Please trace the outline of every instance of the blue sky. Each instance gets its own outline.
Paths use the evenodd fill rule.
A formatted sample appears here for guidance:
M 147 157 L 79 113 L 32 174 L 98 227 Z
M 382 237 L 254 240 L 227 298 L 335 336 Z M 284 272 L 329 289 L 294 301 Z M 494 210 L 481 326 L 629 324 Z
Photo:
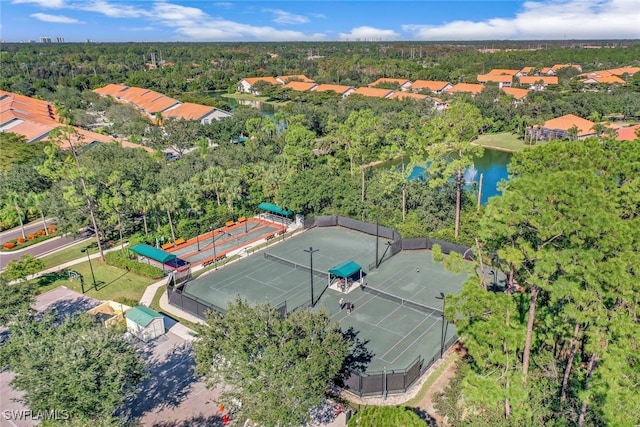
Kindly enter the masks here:
M 62 37 L 69 42 L 81 42 L 90 39 L 97 42 L 142 41 L 325 41 L 348 40 L 507 40 L 640 38 L 640 0 L 628 0 L 432 1 L 220 1 L 182 0 L 0 0 L 0 38 L 4 41 L 37 40 L 40 36 Z

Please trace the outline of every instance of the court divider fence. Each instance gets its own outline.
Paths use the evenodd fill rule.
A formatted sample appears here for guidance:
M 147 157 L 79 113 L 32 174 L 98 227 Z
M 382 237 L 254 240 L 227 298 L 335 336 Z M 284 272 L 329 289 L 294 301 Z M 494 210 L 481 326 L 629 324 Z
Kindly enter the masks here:
M 393 394 L 406 393 L 426 371 L 434 365 L 440 358 L 440 350 L 427 362 L 420 355 L 405 369 L 388 370 L 363 373 L 351 371 L 349 376 L 344 382 L 344 386 L 346 390 L 361 397 L 381 396 L 385 397 L 388 394 Z M 448 351 L 458 339 L 455 334 L 446 342 L 445 347 Z

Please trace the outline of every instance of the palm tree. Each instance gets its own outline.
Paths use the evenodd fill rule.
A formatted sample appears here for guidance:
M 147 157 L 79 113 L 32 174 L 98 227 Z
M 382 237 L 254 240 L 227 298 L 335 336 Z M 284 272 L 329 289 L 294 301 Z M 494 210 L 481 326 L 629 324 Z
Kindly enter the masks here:
M 40 193 L 30 192 L 27 197 L 26 202 L 29 207 L 34 209 L 38 211 L 41 217 L 43 223 L 44 231 L 48 237 L 49 233 L 44 213 L 47 198 L 45 193 Z
M 234 202 L 241 199 L 242 187 L 239 179 L 234 176 L 228 175 L 223 181 L 223 192 L 228 209 L 232 215 L 234 211 Z
M 201 177 L 201 182 L 205 190 L 211 191 L 215 194 L 216 198 L 217 205 L 221 207 L 221 194 L 223 186 L 222 182 L 225 176 L 225 171 L 222 167 L 218 166 L 213 166 L 204 171 Z
M 158 195 L 157 199 L 160 206 L 165 209 L 167 214 L 168 220 L 170 227 L 172 239 L 173 243 L 176 240 L 174 227 L 171 215 L 171 213 L 176 211 L 176 210 L 180 204 L 180 195 L 177 188 L 172 186 L 162 188 Z
M 23 217 L 22 219 L 23 210 L 20 205 L 22 199 L 18 193 L 13 191 L 8 194 L 8 202 L 13 206 L 17 213 L 21 229 L 22 237 L 24 240 L 26 237 L 24 226 Z
M 150 193 L 146 191 L 140 191 L 134 195 L 131 204 L 136 212 L 142 215 L 145 234 L 145 237 L 148 237 L 147 217 L 150 211 L 154 209 L 155 203 L 154 197 L 153 199 Z

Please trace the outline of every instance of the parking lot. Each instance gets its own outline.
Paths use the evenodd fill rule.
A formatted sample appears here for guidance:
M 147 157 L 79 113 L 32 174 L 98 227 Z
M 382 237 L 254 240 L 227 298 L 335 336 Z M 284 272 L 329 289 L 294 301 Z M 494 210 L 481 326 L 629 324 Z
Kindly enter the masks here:
M 210 426 L 223 426 L 215 400 L 219 393 L 218 389 L 210 390 L 205 387 L 204 383 L 195 379 L 193 375 L 194 365 L 191 343 L 168 331 L 166 334 L 147 344 L 141 344 L 141 349 L 150 371 L 149 377 L 142 385 L 137 398 L 127 402 L 124 414 L 129 418 L 138 418 L 143 426 L 165 427 Z M 37 418 L 30 415 L 23 404 L 17 401 L 23 395 L 8 385 L 15 375 L 7 370 L 0 373 L 0 427 L 30 427 L 38 424 Z M 101 303 L 64 287 L 60 287 L 38 296 L 33 306 L 35 310 L 42 311 L 51 308 L 64 315 L 86 311 Z

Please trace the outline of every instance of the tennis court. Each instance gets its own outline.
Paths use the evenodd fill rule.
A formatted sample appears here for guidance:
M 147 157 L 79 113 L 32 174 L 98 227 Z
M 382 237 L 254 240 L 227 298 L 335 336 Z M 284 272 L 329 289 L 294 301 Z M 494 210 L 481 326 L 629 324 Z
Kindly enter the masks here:
M 240 296 L 253 303 L 268 303 L 277 307 L 286 301 L 287 311 L 309 305 L 311 298 L 310 248 L 313 248 L 313 292 L 316 303 L 314 310 L 325 309 L 344 330 L 353 327 L 372 355 L 367 371 L 404 369 L 420 355 L 427 360 L 440 351 L 443 331 L 441 318 L 442 294 L 458 292 L 466 276 L 450 273 L 433 261 L 428 250 L 403 251 L 388 259 L 372 271 L 365 271 L 376 258 L 376 236 L 340 227 L 316 227 L 220 269 L 215 270 L 187 283 L 184 294 L 222 308 Z M 348 260 L 354 261 L 365 269 L 364 286 L 357 287 L 345 294 L 333 289 L 328 289 L 329 269 Z M 355 307 L 350 314 L 339 306 L 340 298 L 348 299 Z M 387 239 L 380 238 L 378 243 L 379 255 L 385 251 Z M 447 339 L 456 333 L 450 325 L 446 335 Z
M 216 258 L 221 259 L 231 252 L 238 249 L 247 247 L 254 243 L 269 237 L 274 238 L 285 230 L 287 227 L 257 218 L 249 218 L 241 222 L 219 228 L 200 235 L 176 247 L 166 250 L 178 257 L 189 262 L 193 265 L 213 262 Z

